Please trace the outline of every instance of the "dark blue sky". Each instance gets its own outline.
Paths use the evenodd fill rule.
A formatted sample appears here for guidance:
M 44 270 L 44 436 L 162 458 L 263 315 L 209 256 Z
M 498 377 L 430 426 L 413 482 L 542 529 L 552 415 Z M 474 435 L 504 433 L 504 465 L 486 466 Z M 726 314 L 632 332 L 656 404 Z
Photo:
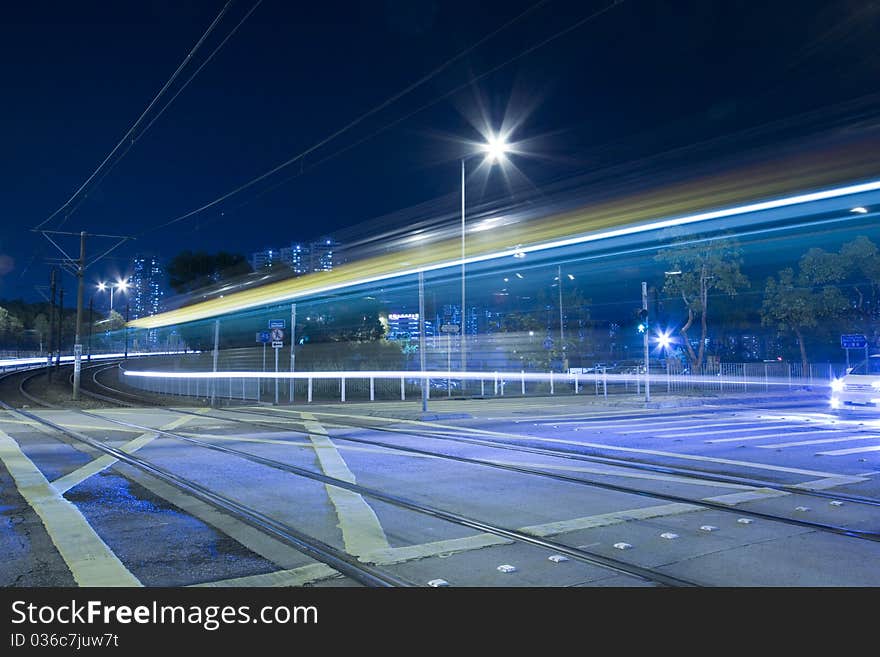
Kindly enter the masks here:
M 385 130 L 387 126 L 609 4 L 605 2 L 548 1 L 430 81 L 304 159 L 304 174 L 278 185 L 301 169 L 299 164 L 197 216 L 147 235 L 116 252 L 124 260 L 138 250 L 168 258 L 186 247 L 245 252 L 332 232 L 455 191 L 463 140 L 479 137 L 474 125 L 482 110 L 497 126 L 505 117 L 523 120 L 514 138 L 528 140 L 536 155 L 516 162 L 535 185 L 831 105 L 878 91 L 880 3 L 851 0 L 836 2 L 669 1 L 631 0 Z M 390 0 L 312 3 L 266 0 L 63 225 L 64 230 L 139 234 L 214 199 L 306 149 L 380 103 L 530 7 L 535 1 Z M 0 113 L 3 216 L 0 237 L 0 298 L 38 298 L 34 288 L 49 278 L 43 257 L 56 255 L 43 239 L 28 231 L 62 205 L 104 158 L 151 100 L 225 3 L 221 0 L 132 2 L 35 2 L 6 6 L 0 32 L 3 90 Z M 238 0 L 195 59 L 196 67 L 254 3 Z M 90 278 L 104 277 L 123 264 L 110 259 L 90 272 Z

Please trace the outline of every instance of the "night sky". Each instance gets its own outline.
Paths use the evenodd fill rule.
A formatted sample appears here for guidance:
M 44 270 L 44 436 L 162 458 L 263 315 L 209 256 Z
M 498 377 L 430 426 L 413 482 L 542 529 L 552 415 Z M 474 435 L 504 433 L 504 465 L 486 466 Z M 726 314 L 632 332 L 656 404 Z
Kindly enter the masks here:
M 249 251 L 310 239 L 453 193 L 458 187 L 458 159 L 467 150 L 461 140 L 478 140 L 481 114 L 494 124 L 518 122 L 513 140 L 526 140 L 534 154 L 516 164 L 535 186 L 658 152 L 880 92 L 879 3 L 850 0 L 839 2 L 675 2 L 628 0 L 515 61 L 504 63 L 611 3 L 546 1 L 423 85 L 288 168 L 203 213 L 157 231 L 158 226 L 212 200 L 306 150 L 535 5 L 534 1 L 381 0 L 374 2 L 295 2 L 264 0 L 212 60 L 65 221 L 60 213 L 45 228 L 143 235 L 88 272 L 90 281 L 114 274 L 137 251 L 169 258 L 182 249 Z M 29 231 L 62 205 L 95 169 L 145 108 L 225 4 L 222 0 L 133 2 L 39 2 L 6 4 L 0 32 L 3 90 L 0 117 L 2 152 L 2 231 L 0 235 L 0 298 L 40 298 L 34 287 L 48 281 L 46 257 L 57 255 L 44 239 Z M 183 82 L 254 4 L 254 0 L 237 0 L 177 82 Z M 502 192 L 497 183 L 485 189 L 486 199 Z

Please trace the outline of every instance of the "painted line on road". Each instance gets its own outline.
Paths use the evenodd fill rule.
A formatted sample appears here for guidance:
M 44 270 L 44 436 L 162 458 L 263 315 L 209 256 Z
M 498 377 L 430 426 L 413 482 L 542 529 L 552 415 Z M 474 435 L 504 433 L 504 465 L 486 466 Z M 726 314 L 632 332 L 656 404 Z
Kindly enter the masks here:
M 865 436 L 851 436 L 836 438 L 830 438 L 815 440 L 773 444 L 757 445 L 756 447 L 762 449 L 777 449 L 793 447 L 846 442 L 869 440 L 880 441 L 880 436 L 875 435 Z
M 719 435 L 728 435 L 734 433 L 744 433 L 753 432 L 759 434 L 763 434 L 763 437 L 768 438 L 782 434 L 787 435 L 809 435 L 833 433 L 841 433 L 847 431 L 843 429 L 812 429 L 800 430 L 803 427 L 790 427 L 798 430 L 794 431 L 784 431 L 787 427 L 773 428 L 775 427 L 763 428 L 750 427 L 739 430 L 735 429 L 727 430 L 697 431 L 680 433 L 681 437 L 697 437 Z M 735 438 L 728 442 L 736 440 Z
M 759 433 L 759 435 L 747 436 L 722 439 L 716 439 L 703 441 L 708 444 L 712 444 L 747 441 L 758 440 L 764 440 L 782 436 L 778 434 Z M 785 433 L 784 436 L 811 435 L 833 433 L 845 433 L 850 430 L 842 429 L 835 429 L 833 430 L 815 430 Z
M 78 585 L 93 587 L 141 586 L 140 581 L 126 568 L 115 554 L 98 535 L 75 505 L 65 499 L 48 481 L 34 464 L 24 453 L 16 441 L 4 432 L 0 431 L 0 458 L 12 476 L 20 493 L 27 503 L 39 516 L 49 536 L 67 565 Z
M 803 482 L 792 487 L 810 490 L 823 490 L 833 488 L 841 485 L 845 485 L 864 482 L 870 480 L 866 477 L 862 476 L 852 476 L 842 475 L 834 477 Z
M 324 484 L 336 512 L 346 551 L 350 554 L 360 556 L 389 547 L 384 531 L 374 511 L 361 495 L 352 491 L 328 484 Z M 347 465 L 322 425 L 309 413 L 302 413 L 301 417 L 306 420 L 305 427 L 308 432 L 321 468 L 326 475 L 351 483 L 356 483 L 355 477 Z
M 53 481 L 52 485 L 58 492 L 62 494 L 91 477 L 114 465 L 119 460 L 114 457 L 106 454 Z M 147 432 L 121 446 L 119 450 L 132 454 L 159 437 L 159 433 Z M 159 428 L 163 430 L 169 430 L 177 428 L 191 420 L 193 416 L 183 416 Z
M 490 459 L 484 459 L 490 463 L 501 465 L 519 466 L 528 468 L 581 473 L 618 477 L 677 483 L 707 487 L 730 488 L 742 490 L 754 490 L 754 486 L 734 483 L 702 480 L 685 476 L 669 475 L 661 475 L 635 471 L 616 466 L 608 466 L 606 469 L 567 465 L 556 465 L 544 463 L 527 463 L 515 461 L 505 461 Z
M 754 489 L 754 490 L 706 498 L 704 500 L 710 502 L 715 502 L 733 506 L 746 502 L 784 496 L 791 495 L 789 492 L 764 488 Z
M 816 454 L 824 456 L 839 456 L 853 454 L 866 453 L 880 451 L 880 446 L 871 446 L 867 447 L 855 448 L 819 452 Z
M 247 442 L 251 443 L 280 445 L 305 448 L 315 451 L 315 444 L 310 441 L 282 439 L 257 438 L 216 434 L 209 434 L 198 432 L 181 431 L 181 435 L 208 440 L 216 440 L 232 442 Z M 382 447 L 374 447 L 342 446 L 334 443 L 336 449 L 343 453 L 347 451 L 380 454 L 389 454 L 403 456 L 410 456 L 427 459 L 438 459 L 443 457 L 424 454 L 402 454 L 399 450 Z M 329 423 L 323 423 L 328 426 L 334 426 Z
M 338 571 L 322 563 L 315 563 L 296 568 L 255 575 L 241 577 L 190 585 L 191 587 L 297 587 L 339 575 Z
M 534 422 L 540 426 L 571 425 L 576 425 L 586 428 L 612 428 L 627 424 L 642 424 L 649 422 L 654 425 L 683 424 L 685 420 L 698 421 L 703 418 L 709 419 L 712 415 L 695 415 L 679 416 L 675 418 L 669 418 L 665 415 L 655 416 L 646 416 L 634 418 L 629 413 L 621 419 L 608 423 L 604 422 L 593 422 L 586 420 L 580 420 L 553 422 Z M 609 419 L 614 418 L 602 418 L 602 420 Z
M 606 444 L 569 440 L 557 438 L 547 438 L 522 434 L 484 430 L 452 425 L 446 425 L 438 423 L 396 419 L 386 421 L 392 424 L 411 424 L 423 427 L 434 427 L 448 431 L 458 431 L 480 436 L 490 436 L 522 441 L 530 441 L 573 445 L 583 447 L 590 447 L 609 450 L 654 455 L 680 459 L 731 465 L 817 477 L 831 477 L 837 474 L 821 471 L 786 467 L 756 462 L 735 460 L 655 450 L 624 447 Z M 359 419 L 376 419 L 375 417 L 350 414 L 324 413 L 319 412 L 314 415 L 326 415 Z M 280 411 L 287 411 L 287 409 L 273 409 Z
M 744 424 L 753 424 L 758 426 L 736 429 L 730 429 L 726 432 L 735 432 L 756 431 L 761 430 L 761 426 L 766 426 L 774 423 L 766 423 L 759 420 L 755 421 L 742 421 L 704 424 L 697 424 L 693 422 L 683 423 L 678 423 L 673 426 L 657 428 L 637 429 L 634 430 L 626 429 L 620 433 L 631 434 L 673 432 L 695 428 L 702 429 L 720 427 L 740 427 Z M 793 428 L 801 428 L 801 425 L 792 425 L 789 423 L 780 423 L 782 428 L 789 426 Z M 707 434 L 718 433 L 725 433 L 725 431 L 718 431 L 714 432 L 707 432 Z M 766 429 L 771 430 L 777 428 L 771 426 Z
M 570 532 L 609 526 L 628 522 L 677 515 L 701 510 L 705 507 L 689 504 L 673 503 L 613 512 L 591 516 L 524 527 L 520 527 L 517 531 L 541 537 L 547 537 Z M 513 540 L 489 534 L 478 534 L 461 538 L 449 539 L 403 547 L 390 547 L 386 549 L 374 551 L 362 559 L 380 565 L 387 565 L 406 561 L 479 549 L 498 545 L 513 544 Z

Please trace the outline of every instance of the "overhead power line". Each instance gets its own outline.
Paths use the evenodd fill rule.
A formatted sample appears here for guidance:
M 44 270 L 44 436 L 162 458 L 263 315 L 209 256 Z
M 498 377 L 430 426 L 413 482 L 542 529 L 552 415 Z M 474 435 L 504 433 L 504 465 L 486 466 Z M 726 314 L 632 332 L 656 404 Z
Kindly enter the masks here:
M 224 6 L 204 33 L 136 121 L 132 125 L 102 162 L 72 195 L 69 199 L 33 229 L 40 229 L 55 217 L 70 207 L 73 202 L 79 198 L 84 198 L 87 194 L 88 187 L 99 175 L 123 145 L 134 139 L 133 135 L 155 105 L 184 69 L 229 9 L 234 0 L 228 0 Z M 119 162 L 118 158 L 107 170 Z M 70 213 L 65 216 L 66 220 Z M 71 211 L 75 210 L 75 206 Z
M 264 173 L 209 202 L 197 208 L 139 234 L 141 236 L 184 220 L 214 206 L 262 181 L 312 153 L 364 121 L 371 116 L 386 108 L 407 94 L 420 87 L 453 64 L 550 0 L 539 0 L 539 1 L 437 67 L 378 105 L 365 112 L 342 127 L 298 154 L 281 163 Z

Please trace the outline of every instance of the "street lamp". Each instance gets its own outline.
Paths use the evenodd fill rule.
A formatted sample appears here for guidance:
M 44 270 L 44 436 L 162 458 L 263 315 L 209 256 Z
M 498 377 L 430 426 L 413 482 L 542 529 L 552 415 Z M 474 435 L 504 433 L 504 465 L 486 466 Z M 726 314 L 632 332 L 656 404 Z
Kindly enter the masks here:
M 562 284 L 563 279 L 561 269 L 561 265 L 557 265 L 557 275 L 554 280 L 557 281 L 558 291 L 560 328 L 559 332 L 560 338 L 560 349 L 562 356 L 561 369 L 564 373 L 566 366 L 564 334 L 564 314 Z M 567 277 L 570 281 L 574 281 L 575 279 L 574 275 L 568 273 Z
M 124 293 L 130 286 L 127 280 L 122 280 L 114 284 L 110 284 L 103 282 L 99 282 L 97 285 L 97 290 L 102 292 L 107 290 L 109 287 L 110 293 L 110 310 L 112 313 L 113 307 L 113 297 L 114 289 L 117 289 Z
M 466 196 L 465 191 L 466 169 L 466 160 L 470 157 L 481 152 L 485 155 L 484 162 L 490 166 L 497 162 L 503 162 L 505 155 L 510 149 L 503 135 L 490 135 L 477 152 L 467 155 L 461 159 L 461 368 L 463 372 L 467 370 L 466 359 L 466 324 L 467 320 L 466 301 L 466 286 L 465 269 L 466 247 Z

